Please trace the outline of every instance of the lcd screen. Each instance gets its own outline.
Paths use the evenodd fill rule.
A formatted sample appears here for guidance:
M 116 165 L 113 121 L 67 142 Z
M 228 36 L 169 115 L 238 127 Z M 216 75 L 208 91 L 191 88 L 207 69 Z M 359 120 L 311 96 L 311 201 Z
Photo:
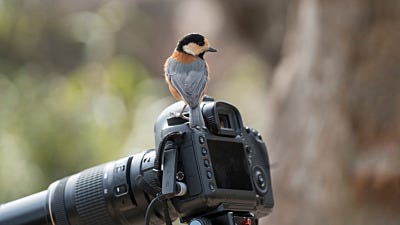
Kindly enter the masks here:
M 208 140 L 207 142 L 209 149 L 210 154 L 217 187 L 219 188 L 226 189 L 253 190 L 252 185 L 250 179 L 248 166 L 247 162 L 247 158 L 245 154 L 243 145 L 242 143 L 211 140 Z

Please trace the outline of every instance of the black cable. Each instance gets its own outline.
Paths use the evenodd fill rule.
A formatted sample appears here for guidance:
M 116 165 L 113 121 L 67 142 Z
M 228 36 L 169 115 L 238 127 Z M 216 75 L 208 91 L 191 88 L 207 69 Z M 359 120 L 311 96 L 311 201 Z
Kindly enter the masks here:
M 165 218 L 166 225 L 172 225 L 172 223 L 169 212 L 168 203 L 166 198 L 163 202 L 164 208 L 164 220 Z
M 150 214 L 152 209 L 157 201 L 162 201 L 164 210 L 164 217 L 166 224 L 167 225 L 172 225 L 172 222 L 169 213 L 168 205 L 167 200 L 165 195 L 162 195 L 160 194 L 151 201 L 146 210 L 145 219 L 145 225 L 149 225 L 150 223 Z
M 148 206 L 146 210 L 145 219 L 145 225 L 149 225 L 150 223 L 150 213 L 152 209 L 154 206 L 155 202 L 162 200 L 165 196 L 163 195 L 159 195 L 153 199 Z

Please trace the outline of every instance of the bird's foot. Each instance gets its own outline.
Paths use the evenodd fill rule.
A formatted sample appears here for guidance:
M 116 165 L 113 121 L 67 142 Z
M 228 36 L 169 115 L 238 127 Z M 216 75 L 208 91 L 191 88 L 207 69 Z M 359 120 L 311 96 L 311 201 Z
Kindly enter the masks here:
M 170 117 L 181 118 L 185 120 L 189 121 L 189 117 L 184 115 L 182 114 L 184 113 L 176 113 L 170 112 Z

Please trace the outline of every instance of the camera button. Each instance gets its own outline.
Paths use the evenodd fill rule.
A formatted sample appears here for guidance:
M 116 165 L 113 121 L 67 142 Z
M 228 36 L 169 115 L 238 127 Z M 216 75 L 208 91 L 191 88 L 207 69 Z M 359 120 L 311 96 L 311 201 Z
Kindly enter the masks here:
M 209 161 L 206 159 L 204 161 L 204 165 L 205 167 L 209 167 L 210 165 Z
M 199 139 L 200 144 L 204 144 L 205 142 L 205 137 L 204 136 L 200 136 Z
M 250 128 L 246 126 L 245 129 L 248 134 L 249 132 L 250 134 L 251 130 Z
M 116 196 L 122 195 L 128 192 L 127 188 L 128 187 L 124 184 L 117 186 L 114 188 L 114 192 Z
M 207 149 L 204 147 L 202 147 L 201 152 L 203 156 L 206 156 L 207 154 Z
M 251 147 L 248 145 L 246 145 L 245 148 L 247 152 L 247 153 L 251 153 L 252 151 Z
M 214 191 L 215 190 L 215 186 L 211 183 L 209 183 L 209 187 L 211 191 Z
M 257 177 L 257 183 L 261 188 L 265 188 L 266 186 L 265 180 L 262 174 L 258 174 Z
M 207 178 L 210 179 L 212 178 L 212 174 L 211 171 L 207 171 Z

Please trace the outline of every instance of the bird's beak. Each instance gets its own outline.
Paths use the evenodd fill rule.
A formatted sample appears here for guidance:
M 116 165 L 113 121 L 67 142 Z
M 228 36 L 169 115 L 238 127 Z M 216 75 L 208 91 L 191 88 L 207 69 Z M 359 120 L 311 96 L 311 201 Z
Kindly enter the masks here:
M 208 52 L 217 52 L 217 50 L 211 47 L 210 47 L 205 50 Z

